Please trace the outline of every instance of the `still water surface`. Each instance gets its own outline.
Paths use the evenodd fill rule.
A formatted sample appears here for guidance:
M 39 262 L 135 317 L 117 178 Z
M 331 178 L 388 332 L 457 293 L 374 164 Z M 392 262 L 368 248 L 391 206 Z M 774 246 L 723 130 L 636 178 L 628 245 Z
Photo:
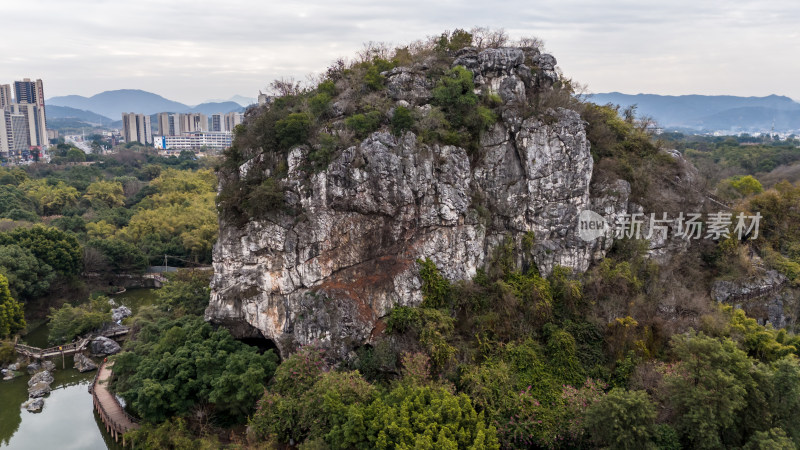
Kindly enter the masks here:
M 66 356 L 63 370 L 61 358 L 52 359 L 58 369 L 53 373 L 55 381 L 51 386 L 52 392 L 46 397 L 43 410 L 38 413 L 31 413 L 20 407 L 27 401 L 27 381 L 31 378 L 25 374 L 9 381 L 0 381 L 0 448 L 7 448 L 16 450 L 37 449 L 121 449 L 107 433 L 92 405 L 92 398 L 88 391 L 88 387 L 95 375 L 95 371 L 81 374 L 73 368 L 73 357 Z M 152 303 L 154 291 L 150 289 L 136 289 L 112 297 L 116 303 L 130 307 L 135 314 L 140 306 Z M 33 330 L 22 339 L 25 343 L 39 347 L 47 347 L 48 324 L 44 324 Z

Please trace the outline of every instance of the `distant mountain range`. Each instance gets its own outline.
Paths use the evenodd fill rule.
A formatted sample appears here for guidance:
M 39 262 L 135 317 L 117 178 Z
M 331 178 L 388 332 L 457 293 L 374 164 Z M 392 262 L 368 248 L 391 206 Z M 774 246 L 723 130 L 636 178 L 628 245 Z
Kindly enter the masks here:
M 699 131 L 760 132 L 769 131 L 774 127 L 776 132 L 789 132 L 800 131 L 800 104 L 787 97 L 774 95 L 763 97 L 714 96 L 696 95 L 672 96 L 649 94 L 632 95 L 612 92 L 588 95 L 588 100 L 598 104 L 615 104 L 624 108 L 636 104 L 637 116 L 650 116 L 661 126 L 666 128 L 687 129 Z
M 92 124 L 98 124 L 106 126 L 112 122 L 112 119 L 102 115 L 89 111 L 63 106 L 50 105 L 48 104 L 45 109 L 46 111 L 46 118 L 48 122 L 61 119 L 76 119 L 81 122 Z
M 90 97 L 75 95 L 53 97 L 46 100 L 46 109 L 48 117 L 59 118 L 77 118 L 95 123 L 104 123 L 96 117 L 85 115 L 88 113 L 105 117 L 107 122 L 120 121 L 122 112 L 131 112 L 151 115 L 160 112 L 182 113 L 197 112 L 209 115 L 216 113 L 241 112 L 245 108 L 235 101 L 211 102 L 193 106 L 170 100 L 156 94 L 141 90 L 124 89 L 103 92 Z M 247 99 L 236 95 L 237 99 L 241 98 Z
M 249 106 L 258 102 L 256 98 L 246 97 L 239 95 L 235 95 L 230 98 L 226 100 L 216 99 L 207 100 L 205 103 L 213 103 L 230 102 L 234 102 L 244 107 Z

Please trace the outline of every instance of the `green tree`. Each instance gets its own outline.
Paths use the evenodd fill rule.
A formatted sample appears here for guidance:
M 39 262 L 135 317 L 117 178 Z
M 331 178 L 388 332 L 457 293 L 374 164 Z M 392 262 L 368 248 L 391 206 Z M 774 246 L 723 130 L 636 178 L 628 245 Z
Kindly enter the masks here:
M 105 324 L 111 322 L 111 316 L 110 312 L 111 306 L 107 297 L 100 296 L 92 299 L 87 303 L 75 307 L 67 303 L 58 309 L 51 308 L 49 317 L 50 323 L 49 341 L 54 344 L 71 341 L 73 339 L 100 328 Z
M 747 175 L 731 181 L 731 186 L 744 196 L 747 196 L 763 192 L 763 188 L 760 182 L 756 179 L 750 175 Z
M 647 447 L 653 433 L 656 414 L 654 405 L 645 391 L 629 391 L 619 388 L 615 388 L 587 409 L 584 425 L 589 435 L 599 444 L 605 448 L 620 449 L 641 449 Z
M 769 383 L 770 387 L 767 398 L 770 420 L 773 426 L 781 428 L 795 443 L 800 444 L 800 424 L 795 417 L 800 408 L 800 362 L 795 355 L 790 355 L 773 363 Z
M 200 316 L 204 313 L 205 309 L 208 305 L 210 297 L 210 275 L 208 272 L 193 270 L 182 270 L 174 273 L 167 274 L 169 282 L 156 292 L 158 303 L 165 306 L 172 311 L 180 311 L 187 314 Z
M 500 449 L 494 427 L 485 425 L 483 413 L 478 413 L 467 396 L 463 394 L 456 395 L 441 387 L 398 385 L 386 395 L 375 400 L 366 408 L 350 406 L 347 423 L 339 427 L 334 427 L 330 434 L 330 443 L 332 448 L 381 449 L 424 448 L 451 448 Z
M 87 248 L 93 248 L 99 250 L 109 261 L 111 270 L 118 273 L 140 273 L 146 271 L 149 264 L 148 258 L 136 245 L 123 241 L 115 239 L 92 239 L 86 245 Z
M 270 351 L 260 355 L 257 349 L 235 340 L 226 329 L 215 330 L 199 316 L 185 316 L 178 319 L 161 318 L 155 322 L 143 323 L 136 340 L 126 342 L 125 351 L 117 356 L 114 370 L 116 378 L 114 387 L 136 414 L 151 423 L 161 422 L 172 416 L 186 415 L 197 405 L 212 404 L 217 417 L 227 423 L 242 421 L 252 410 L 277 366 L 277 357 Z
M 330 106 L 331 100 L 331 96 L 326 93 L 320 92 L 314 96 L 309 99 L 309 107 L 311 111 L 315 116 L 319 117 L 324 115 L 328 110 Z
M 34 202 L 25 196 L 24 192 L 12 185 L 0 185 L 0 218 L 8 218 L 14 220 L 20 220 L 21 217 L 37 217 L 35 213 L 36 206 Z
M 15 334 L 24 329 L 26 325 L 22 304 L 15 300 L 11 295 L 7 279 L 4 275 L 0 274 L 0 337 L 7 338 Z
M 381 114 L 376 111 L 371 111 L 366 113 L 361 113 L 355 114 L 345 119 L 345 125 L 354 132 L 359 139 L 363 139 L 368 135 L 379 128 L 381 123 Z
M 74 206 L 80 196 L 78 190 L 74 187 L 68 185 L 62 181 L 58 181 L 55 185 L 50 185 L 43 179 L 26 181 L 20 187 L 26 194 L 31 199 L 37 203 L 41 209 L 42 214 L 47 215 L 59 214 L 67 207 Z
M 113 235 L 117 229 L 114 225 L 109 223 L 104 220 L 99 220 L 101 221 L 87 223 L 85 226 L 88 236 L 93 239 L 104 239 L 109 237 Z
M 289 149 L 292 147 L 306 142 L 310 132 L 312 120 L 310 116 L 305 113 L 291 113 L 286 118 L 276 121 L 275 126 L 276 136 L 282 149 Z
M 82 251 L 80 245 L 74 235 L 54 228 L 38 225 L 31 228 L 18 228 L 5 233 L 0 233 L 0 245 L 16 245 L 29 251 L 44 264 L 50 266 L 61 275 L 73 275 L 79 273 L 82 265 Z
M 122 184 L 119 182 L 102 180 L 91 183 L 86 190 L 85 198 L 99 201 L 110 207 L 120 206 L 124 203 L 125 198 Z
M 403 132 L 412 128 L 414 124 L 414 119 L 411 110 L 403 106 L 397 106 L 394 110 L 391 120 L 391 125 L 392 131 L 395 135 L 399 135 Z
M 747 404 L 747 391 L 755 387 L 750 371 L 753 363 L 741 349 L 730 339 L 717 339 L 701 334 L 690 333 L 685 335 L 675 335 L 672 340 L 673 351 L 679 362 L 675 373 L 667 377 L 668 400 L 677 413 L 676 428 L 695 448 L 719 448 L 725 445 L 723 438 L 723 431 L 734 425 L 738 414 Z
M 28 180 L 29 177 L 25 170 L 20 167 L 0 167 L 0 185 L 7 186 L 5 185 L 16 186 Z
M 40 296 L 47 292 L 52 281 L 56 278 L 56 274 L 50 266 L 36 258 L 30 251 L 17 245 L 5 245 L 0 247 L 0 272 L 7 277 L 10 291 L 15 298 L 33 299 Z
M 115 234 L 115 238 L 125 241 L 140 248 L 150 258 L 156 258 L 165 254 L 187 258 L 192 257 L 197 261 L 210 261 L 211 248 L 216 238 L 218 228 L 215 201 L 215 176 L 210 170 L 200 170 L 195 172 L 170 169 L 164 171 L 152 184 L 158 191 L 142 199 L 128 223 Z
M 67 161 L 74 162 L 82 162 L 86 161 L 86 154 L 81 150 L 77 148 L 73 147 L 66 152 L 66 157 Z
M 742 449 L 745 450 L 795 450 L 797 447 L 794 442 L 790 439 L 782 429 L 778 428 L 774 428 L 769 430 L 756 432 Z
M 347 421 L 351 405 L 363 409 L 377 396 L 378 390 L 362 379 L 358 372 L 341 372 L 329 371 L 323 361 L 321 351 L 312 347 L 304 347 L 281 364 L 276 371 L 273 381 L 259 402 L 257 410 L 249 422 L 250 427 L 257 436 L 264 439 L 273 438 L 280 442 L 301 441 L 321 439 L 332 440 L 328 434 L 332 428 L 344 425 Z

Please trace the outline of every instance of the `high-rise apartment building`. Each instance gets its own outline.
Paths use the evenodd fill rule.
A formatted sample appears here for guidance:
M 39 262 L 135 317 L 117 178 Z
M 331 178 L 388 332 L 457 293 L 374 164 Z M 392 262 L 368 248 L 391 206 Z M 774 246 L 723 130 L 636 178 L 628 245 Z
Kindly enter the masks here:
M 220 131 L 224 131 L 233 132 L 236 126 L 242 123 L 243 119 L 243 113 L 231 112 L 224 115 L 224 128 Z
M 12 113 L 9 108 L 0 111 L 0 154 L 4 157 L 8 157 L 12 155 L 18 155 L 30 148 L 29 137 L 28 120 L 24 115 Z
M 26 103 L 35 104 L 37 103 L 35 82 L 31 81 L 29 78 L 26 78 L 22 81 L 14 81 L 14 87 L 16 103 Z
M 9 149 L 17 155 L 26 150 L 29 149 L 29 137 L 28 120 L 23 114 L 10 114 L 10 121 L 12 132 L 12 141 Z
M 45 128 L 42 123 L 43 119 L 43 115 L 40 109 L 36 104 L 24 103 L 13 103 L 4 109 L 14 115 L 24 117 L 25 129 L 15 129 L 13 132 L 26 142 L 27 147 L 46 147 L 48 142 Z
M 208 118 L 205 114 L 197 113 L 179 114 L 180 122 L 180 133 L 195 132 L 208 132 Z
M 11 85 L 6 84 L 4 85 L 0 85 L 0 110 L 4 109 L 7 106 L 13 103 L 12 93 L 11 89 Z
M 0 107 L 0 155 L 7 157 L 11 148 L 13 141 L 11 118 L 10 112 Z
M 20 114 L 20 109 L 25 116 L 29 126 L 37 128 L 30 128 L 27 132 L 28 136 L 28 141 L 31 147 L 35 147 L 46 148 L 49 143 L 47 136 L 45 103 L 43 89 L 43 83 L 41 79 L 31 81 L 28 77 L 20 81 L 14 81 L 14 103 L 10 102 L 10 85 L 0 86 L 0 104 L 4 108 L 12 107 L 14 105 L 20 105 L 13 113 Z
M 152 136 L 151 120 L 149 115 L 130 113 L 122 113 L 123 129 L 123 136 L 126 142 L 138 142 L 142 144 L 152 144 L 153 141 Z
M 11 84 L 0 85 L 0 152 L 4 157 L 21 155 L 29 150 L 47 149 L 49 142 L 46 122 L 45 105 L 42 80 L 31 81 L 27 78 L 21 81 L 15 81 L 13 85 L 13 99 Z
M 224 123 L 223 114 L 218 113 L 211 115 L 210 126 L 210 132 L 219 132 L 226 131 L 224 128 Z
M 182 133 L 180 115 L 167 113 L 157 113 L 158 131 L 159 135 L 164 136 L 176 136 Z

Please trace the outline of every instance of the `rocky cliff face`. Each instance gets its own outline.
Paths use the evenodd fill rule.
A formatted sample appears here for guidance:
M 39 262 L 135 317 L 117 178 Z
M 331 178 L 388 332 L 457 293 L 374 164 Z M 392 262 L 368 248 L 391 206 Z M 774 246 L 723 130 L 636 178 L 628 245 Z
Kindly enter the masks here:
M 797 296 L 795 290 L 788 285 L 786 277 L 776 271 L 762 269 L 763 273 L 744 279 L 734 281 L 728 280 L 718 280 L 713 283 L 711 293 L 712 298 L 721 303 L 729 304 L 738 309 L 744 309 L 747 315 L 756 319 L 761 325 L 770 324 L 777 328 L 782 328 L 793 325 L 797 316 Z
M 425 145 L 411 132 L 397 136 L 379 131 L 337 156 L 326 169 L 313 175 L 301 170 L 307 151 L 303 146 L 289 152 L 286 200 L 299 216 L 284 215 L 272 221 L 250 221 L 241 229 L 222 220 L 219 239 L 214 250 L 214 277 L 207 319 L 227 325 L 239 337 L 263 336 L 274 341 L 284 356 L 298 346 L 318 341 L 343 356 L 355 347 L 367 343 L 383 330 L 382 318 L 396 305 L 418 305 L 422 300 L 416 259 L 429 257 L 450 280 L 471 279 L 504 239 L 512 239 L 518 248 L 524 248 L 521 264 L 534 264 L 546 275 L 558 264 L 583 272 L 611 246 L 610 237 L 588 242 L 577 237 L 578 213 L 590 208 L 607 215 L 626 211 L 629 188 L 621 181 L 600 197 L 589 198 L 593 163 L 584 123 L 576 112 L 564 109 L 550 111 L 550 120 L 524 118 L 510 109 L 481 139 L 479 157 L 472 160 L 464 149 L 445 145 Z M 485 50 L 463 49 L 454 63 L 472 70 L 478 87 L 487 86 L 508 102 L 522 102 L 531 88 L 545 89 L 557 79 L 552 55 L 533 55 L 543 66 L 534 77 L 526 66 L 524 50 L 514 48 Z M 395 101 L 425 111 L 432 87 L 424 76 L 425 67 L 397 68 L 387 74 L 388 93 Z M 250 166 L 245 162 L 239 172 L 245 176 Z

